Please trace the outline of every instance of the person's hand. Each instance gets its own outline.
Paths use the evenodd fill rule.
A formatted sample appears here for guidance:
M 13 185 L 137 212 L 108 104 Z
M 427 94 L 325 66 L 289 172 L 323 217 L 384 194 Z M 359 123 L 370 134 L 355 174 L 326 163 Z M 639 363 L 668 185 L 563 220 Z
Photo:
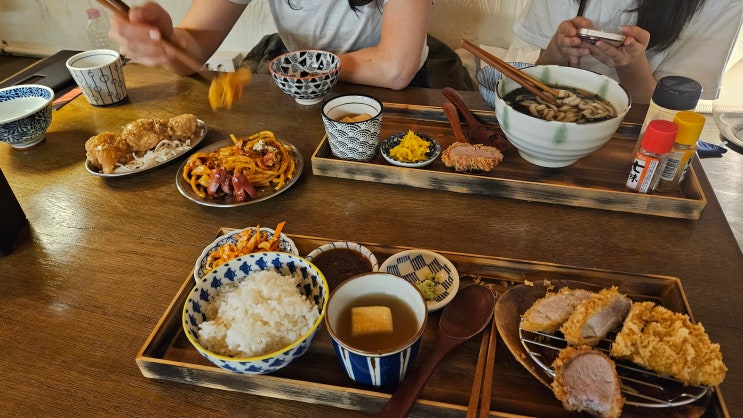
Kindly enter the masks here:
M 151 66 L 166 65 L 171 64 L 175 58 L 169 53 L 169 49 L 160 41 L 165 38 L 177 43 L 171 17 L 158 3 L 148 2 L 141 6 L 131 8 L 127 20 L 115 15 L 111 19 L 110 37 L 119 45 L 121 54 L 139 63 Z
M 591 54 L 591 50 L 586 45 L 578 36 L 578 32 L 580 28 L 593 28 L 592 22 L 584 17 L 579 16 L 570 20 L 563 21 L 558 27 L 556 32 L 553 36 L 545 50 L 543 50 L 536 64 L 554 64 L 566 66 L 579 67 L 581 58 Z
M 601 41 L 591 44 L 586 42 L 584 46 L 590 50 L 590 54 L 598 60 L 607 66 L 618 70 L 627 69 L 640 69 L 648 66 L 646 52 L 647 46 L 650 40 L 650 36 L 649 32 L 637 26 L 623 26 L 621 29 L 626 38 L 620 47 L 616 47 L 607 42 Z

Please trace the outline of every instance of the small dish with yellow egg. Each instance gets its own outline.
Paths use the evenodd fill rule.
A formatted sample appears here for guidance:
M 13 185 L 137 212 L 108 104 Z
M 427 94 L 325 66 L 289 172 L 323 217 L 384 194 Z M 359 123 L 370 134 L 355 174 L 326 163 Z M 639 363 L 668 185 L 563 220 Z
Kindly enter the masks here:
M 415 168 L 424 167 L 432 163 L 441 154 L 441 145 L 435 140 L 427 135 L 410 130 L 406 132 L 392 135 L 383 140 L 380 146 L 380 152 L 384 158 L 391 164 L 399 166 Z

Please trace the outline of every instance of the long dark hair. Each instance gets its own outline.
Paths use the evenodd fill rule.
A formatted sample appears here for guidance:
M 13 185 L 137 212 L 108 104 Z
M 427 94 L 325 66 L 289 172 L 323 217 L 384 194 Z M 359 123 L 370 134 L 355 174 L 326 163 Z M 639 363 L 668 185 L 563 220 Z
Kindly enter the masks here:
M 636 13 L 637 17 L 636 25 L 648 31 L 651 36 L 647 50 L 663 51 L 675 42 L 685 27 L 702 7 L 706 0 L 636 0 L 636 7 L 627 10 L 625 12 Z

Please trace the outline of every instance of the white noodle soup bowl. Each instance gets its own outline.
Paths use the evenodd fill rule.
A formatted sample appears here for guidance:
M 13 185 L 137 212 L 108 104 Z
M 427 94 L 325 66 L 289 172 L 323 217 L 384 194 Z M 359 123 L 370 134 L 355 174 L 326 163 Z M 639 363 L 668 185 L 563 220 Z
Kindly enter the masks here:
M 549 121 L 520 112 L 506 103 L 503 98 L 509 93 L 522 86 L 509 78 L 500 76 L 496 79 L 494 104 L 497 119 L 506 137 L 524 159 L 538 166 L 553 168 L 566 167 L 598 150 L 608 142 L 617 130 L 631 106 L 631 100 L 627 91 L 616 81 L 606 76 L 579 68 L 551 65 L 538 65 L 520 70 L 535 77 L 544 83 L 557 88 L 572 87 L 591 93 L 612 104 L 616 111 L 617 117 L 601 121 L 584 123 Z

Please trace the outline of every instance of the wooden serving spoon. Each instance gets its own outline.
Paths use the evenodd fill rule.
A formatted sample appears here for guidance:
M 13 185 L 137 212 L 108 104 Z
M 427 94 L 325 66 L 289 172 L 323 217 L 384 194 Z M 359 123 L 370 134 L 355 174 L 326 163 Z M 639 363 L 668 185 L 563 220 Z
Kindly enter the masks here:
M 470 141 L 475 144 L 482 144 L 496 147 L 502 152 L 508 149 L 510 145 L 501 133 L 479 121 L 466 105 L 463 99 L 456 90 L 445 86 L 442 90 L 442 94 L 455 105 L 457 109 L 464 117 L 469 129 Z
M 472 285 L 462 288 L 444 309 L 440 318 L 436 343 L 432 351 L 425 361 L 404 380 L 394 394 L 387 402 L 378 416 L 383 418 L 398 417 L 406 417 L 435 368 L 444 357 L 455 348 L 467 341 L 482 331 L 493 317 L 495 298 L 492 292 L 488 288 L 478 285 Z

